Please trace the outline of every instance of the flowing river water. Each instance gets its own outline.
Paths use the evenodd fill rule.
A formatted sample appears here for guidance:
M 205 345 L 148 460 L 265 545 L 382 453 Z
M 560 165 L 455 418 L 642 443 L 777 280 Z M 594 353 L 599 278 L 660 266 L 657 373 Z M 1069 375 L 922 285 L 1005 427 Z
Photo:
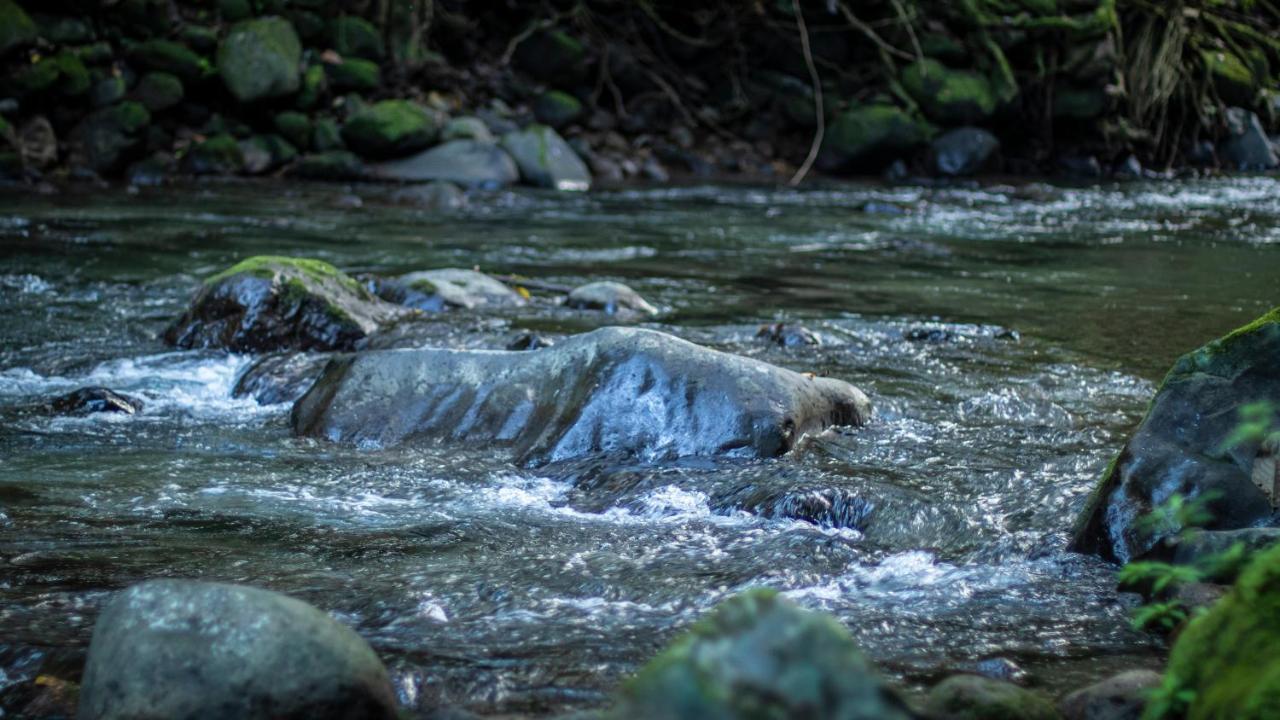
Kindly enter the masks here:
M 1018 662 L 1048 692 L 1062 691 L 1121 668 L 1159 666 L 1160 645 L 1127 627 L 1132 599 L 1114 592 L 1114 567 L 1064 551 L 1070 527 L 1094 482 L 1142 411 L 1174 357 L 1270 309 L 1280 280 L 1280 182 L 1269 178 L 1079 187 L 1038 184 L 930 188 L 839 185 L 801 191 L 728 187 L 617 190 L 576 196 L 517 192 L 474 196 L 466 210 L 444 213 L 386 204 L 382 188 L 243 184 L 0 196 L 0 689 L 0 696 L 44 667 L 76 672 L 100 606 L 112 591 L 150 577 L 190 577 L 261 585 L 303 598 L 357 628 L 387 661 L 406 707 L 460 706 L 483 715 L 551 715 L 604 703 L 613 688 L 700 614 L 745 587 L 774 586 L 805 606 L 832 611 L 899 687 L 913 693 L 947 671 L 998 655 Z M 647 465 L 602 460 L 555 468 L 519 468 L 486 447 L 429 444 L 395 449 L 359 449 L 290 437 L 287 407 L 231 398 L 233 381 L 251 358 L 208 351 L 172 351 L 158 339 L 205 276 L 255 253 L 320 257 L 349 272 L 398 273 L 435 267 L 472 267 L 565 285 L 606 278 L 627 282 L 664 312 L 648 325 L 706 345 L 853 382 L 872 396 L 877 415 L 869 427 L 823 433 L 777 461 Z M 523 329 L 556 336 L 606 324 L 604 316 L 559 313 L 545 303 L 514 313 L 447 312 L 438 316 L 442 344 L 491 347 Z M 106 386 L 144 399 L 142 414 L 55 417 L 39 406 L 50 397 L 86 385 Z M 808 326 L 823 343 L 782 348 L 755 338 L 758 325 L 781 321 Z

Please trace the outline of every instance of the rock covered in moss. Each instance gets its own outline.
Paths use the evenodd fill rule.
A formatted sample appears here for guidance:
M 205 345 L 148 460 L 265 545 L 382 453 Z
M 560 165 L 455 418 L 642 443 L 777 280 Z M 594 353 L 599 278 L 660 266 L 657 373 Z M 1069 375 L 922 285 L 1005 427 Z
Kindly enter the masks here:
M 240 171 L 245 161 L 237 140 L 229 134 L 224 133 L 213 136 L 194 144 L 188 148 L 182 162 L 184 172 L 197 175 L 234 174 Z
M 405 314 L 405 310 L 375 298 L 356 281 L 323 261 L 258 255 L 206 279 L 185 314 L 165 331 L 165 341 L 182 348 L 211 347 L 243 352 L 291 349 L 314 350 L 349 350 L 359 340 Z
M 293 161 L 297 156 L 297 149 L 285 139 L 276 134 L 255 135 L 238 143 L 243 160 L 242 171 L 250 175 L 256 175 L 268 172 Z
M 478 142 L 489 143 L 495 142 L 495 138 L 485 122 L 481 118 L 473 116 L 465 116 L 451 119 L 445 124 L 441 131 L 441 141 L 446 142 L 457 140 L 473 140 Z
M 275 128 L 279 133 L 296 147 L 303 150 L 307 149 L 310 145 L 313 128 L 310 118 L 303 113 L 294 111 L 286 111 L 276 115 L 273 122 Z
M 1259 88 L 1259 82 L 1252 69 L 1237 55 L 1229 51 L 1218 49 L 1207 49 L 1200 52 L 1201 59 L 1207 76 L 1214 89 L 1223 102 L 1229 105 L 1252 107 L 1255 102 Z
M 1071 548 L 1124 562 L 1139 556 L 1181 529 L 1171 524 L 1156 529 L 1138 522 L 1175 494 L 1188 498 L 1206 497 L 1211 529 L 1233 529 L 1275 523 L 1277 499 L 1274 433 L 1280 429 L 1280 307 L 1257 320 L 1180 358 L 1169 372 L 1151 404 L 1145 418 L 1105 473 L 1078 522 Z
M 342 138 L 340 125 L 333 118 L 327 117 L 321 117 L 314 120 L 311 138 L 311 147 L 318 152 L 326 152 L 336 150 L 345 150 L 345 144 Z
M 312 109 L 319 105 L 321 99 L 328 90 L 328 80 L 323 65 L 312 65 L 305 70 L 302 77 L 300 90 L 296 98 L 297 107 L 306 110 Z
M 1264 720 L 1275 717 L 1276 708 L 1280 708 L 1280 656 L 1275 651 L 1280 645 L 1280 545 L 1257 556 L 1244 571 L 1231 592 L 1203 615 L 1193 620 L 1179 636 L 1171 652 L 1163 682 L 1144 712 L 1144 720 L 1184 716 L 1188 720 L 1208 720 L 1212 718 L 1231 718 L 1235 720 Z
M 95 111 L 87 116 L 72 133 L 72 141 L 85 164 L 96 172 L 108 174 L 120 169 L 141 150 L 146 128 L 150 122 L 150 114 L 141 103 L 127 101 Z
M 414 182 L 445 181 L 469 187 L 502 187 L 516 182 L 520 176 L 519 170 L 511 156 L 501 148 L 493 144 L 469 140 L 453 140 L 404 159 L 378 164 L 372 169 L 375 176 L 385 179 Z
M 35 23 L 19 4 L 11 0 L 0 0 L 0 57 L 32 43 L 37 39 L 38 31 Z
M 578 119 L 583 114 L 583 105 L 577 98 L 567 93 L 557 90 L 552 90 L 539 95 L 535 100 L 533 106 L 534 115 L 538 122 L 559 130 Z
M 545 82 L 572 81 L 581 78 L 586 68 L 586 48 L 580 41 L 562 30 L 554 29 L 534 33 L 522 42 L 517 48 L 513 58 L 517 65 L 524 71 Z
M 395 694 L 384 665 L 361 637 L 313 606 L 284 595 L 251 587 L 184 580 L 152 580 L 119 592 L 96 620 L 85 667 L 77 717 L 87 720 L 119 720 L 148 717 L 188 720 L 215 716 L 259 720 L 267 718 L 389 720 L 397 718 Z
M 827 130 L 818 163 L 825 169 L 832 171 L 877 171 L 890 161 L 922 145 L 931 133 L 930 128 L 899 107 L 887 104 L 870 104 L 856 106 L 838 116 Z
M 996 108 L 996 98 L 990 83 L 985 76 L 972 71 L 951 69 L 936 60 L 927 58 L 910 65 L 903 71 L 901 81 L 903 86 L 930 119 L 940 123 L 956 125 L 975 123 L 990 117 Z
M 92 106 L 96 108 L 109 106 L 123 99 L 128 91 L 127 85 L 123 76 L 119 75 L 109 75 L 94 83 L 89 92 L 88 98 Z
M 843 720 L 906 720 L 916 717 L 887 686 L 834 617 L 801 609 L 770 590 L 753 590 L 722 603 L 652 661 L 621 689 L 618 705 L 605 716 L 614 720 L 668 719 L 687 720 L 746 718 L 839 718 Z
M 251 102 L 289 95 L 298 90 L 300 78 L 301 44 L 293 27 L 287 20 L 279 17 L 265 17 L 240 22 L 233 26 L 220 44 L 218 52 L 218 70 L 228 90 L 241 102 Z
M 129 48 L 129 56 L 144 69 L 172 74 L 188 82 L 196 82 L 213 71 L 208 61 L 180 43 L 162 39 L 153 39 L 133 45 Z
M 441 121 L 435 113 L 414 102 L 406 100 L 385 100 L 367 106 L 352 114 L 342 128 L 343 137 L 348 147 L 366 157 L 386 158 L 406 155 L 426 148 L 438 137 Z
M 924 714 L 932 720 L 1059 720 L 1060 716 L 1053 704 L 1033 691 L 1025 689 L 1006 681 L 966 674 L 952 676 L 931 689 L 924 703 Z
M 324 65 L 328 84 L 334 89 L 341 92 L 347 91 L 366 92 L 376 90 L 381 83 L 381 75 L 379 66 L 374 62 L 359 58 L 345 58 L 341 62 Z
M 525 129 L 504 135 L 501 142 L 502 147 L 514 160 L 524 181 L 532 186 L 564 190 L 588 190 L 592 179 L 589 169 L 562 137 L 551 128 L 543 125 L 532 125 Z
M 365 19 L 355 16 L 344 15 L 335 19 L 332 24 L 332 36 L 333 48 L 341 55 L 362 58 L 375 61 L 382 60 L 385 55 L 385 46 L 381 35 L 376 27 Z
M 134 98 L 143 104 L 150 112 L 159 112 L 173 108 L 181 103 L 185 94 L 184 88 L 180 79 L 173 74 L 162 72 L 151 72 L 143 76 L 139 81 L 133 92 Z
M 353 153 L 342 149 L 308 154 L 301 157 L 288 169 L 291 175 L 302 179 L 339 181 L 344 180 L 357 180 L 365 177 L 368 171 L 363 162 Z

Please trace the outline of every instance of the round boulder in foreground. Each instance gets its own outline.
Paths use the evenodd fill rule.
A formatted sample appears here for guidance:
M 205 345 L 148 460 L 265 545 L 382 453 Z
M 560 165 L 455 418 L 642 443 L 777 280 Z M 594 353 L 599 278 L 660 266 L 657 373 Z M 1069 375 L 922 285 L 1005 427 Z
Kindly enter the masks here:
M 396 718 L 395 695 L 382 662 L 361 636 L 311 605 L 275 592 L 244 586 L 181 580 L 157 580 L 136 585 L 121 592 L 108 604 L 95 625 L 83 679 L 78 717 L 87 720 L 234 718 L 242 720 L 377 720 Z

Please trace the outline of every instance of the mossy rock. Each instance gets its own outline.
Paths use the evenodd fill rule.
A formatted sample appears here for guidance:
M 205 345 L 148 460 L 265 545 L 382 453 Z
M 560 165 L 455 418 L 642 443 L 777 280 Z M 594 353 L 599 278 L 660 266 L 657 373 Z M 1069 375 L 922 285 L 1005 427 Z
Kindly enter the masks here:
M 1171 524 L 1154 529 L 1138 520 L 1152 513 L 1175 491 L 1187 498 L 1206 497 L 1205 509 L 1212 518 L 1204 529 L 1227 530 L 1274 524 L 1275 486 L 1262 481 L 1275 478 L 1266 446 L 1269 430 L 1280 429 L 1280 307 L 1253 322 L 1178 359 L 1165 378 L 1141 423 L 1104 474 L 1077 522 L 1071 549 L 1123 562 L 1138 558 L 1182 529 Z
M 901 81 L 904 88 L 920 106 L 927 117 L 937 122 L 952 125 L 972 124 L 987 119 L 994 113 L 997 103 L 990 81 L 982 74 L 970 71 L 950 69 L 935 60 L 927 58 L 910 65 L 902 73 Z
M 562 30 L 549 30 L 535 33 L 518 46 L 513 59 L 518 67 L 543 82 L 573 82 L 585 76 L 586 68 L 586 48 L 580 41 Z
M 20 97 L 38 94 L 52 89 L 58 81 L 60 74 L 60 66 L 49 57 L 42 57 L 34 62 L 20 67 L 4 82 L 8 91 Z
M 315 180 L 340 181 L 358 180 L 367 176 L 367 170 L 360 158 L 353 153 L 343 150 L 332 150 L 325 152 L 318 152 L 303 156 L 297 160 L 289 170 L 290 175 L 298 178 Z
M 297 107 L 305 110 L 317 107 L 328 88 L 327 76 L 323 67 L 319 65 L 312 65 L 304 72 L 301 83 L 301 88 L 296 99 Z
M 381 82 L 381 75 L 379 66 L 371 61 L 358 58 L 350 58 L 336 64 L 330 64 L 325 66 L 328 81 L 332 88 L 339 92 L 351 91 L 366 92 L 376 90 Z
M 1280 706 L 1280 584 L 1280 545 L 1258 555 L 1244 571 L 1231 592 L 1203 615 L 1193 620 L 1180 635 L 1172 649 L 1162 685 L 1148 705 L 1142 720 L 1231 718 L 1235 720 L 1270 720 Z
M 1005 681 L 974 675 L 956 675 L 945 680 L 930 691 L 924 703 L 925 713 L 928 717 L 951 720 L 1059 720 L 1060 716 L 1052 703 L 1034 692 Z
M 34 43 L 38 36 L 38 29 L 35 23 L 20 5 L 12 0 L 0 0 L 0 56 Z
M 837 116 L 826 132 L 819 159 L 824 170 L 840 172 L 877 172 L 889 162 L 923 145 L 932 136 L 932 129 L 901 108 L 886 104 L 869 104 L 856 106 Z
M 305 150 L 310 146 L 313 127 L 311 120 L 307 115 L 294 111 L 286 111 L 276 115 L 274 119 L 274 127 L 280 134 L 297 148 Z
M 181 44 L 173 41 L 161 39 L 153 39 L 130 46 L 128 51 L 131 58 L 142 67 L 149 70 L 168 73 L 176 76 L 187 82 L 195 82 L 211 74 L 212 69 L 208 60 Z
M 377 158 L 390 158 L 406 155 L 425 148 L 438 138 L 441 122 L 436 114 L 413 102 L 406 100 L 385 100 L 368 106 L 352 114 L 342 128 L 342 135 L 349 148 L 366 157 Z
M 1225 104 L 1251 108 L 1255 106 L 1258 95 L 1259 83 L 1252 69 L 1236 55 L 1222 50 L 1207 50 L 1201 52 L 1201 58 L 1210 81 L 1219 96 Z
M 36 17 L 40 37 L 57 45 L 73 45 L 91 42 L 96 38 L 92 27 L 81 18 L 64 15 L 45 15 Z M 4 11 L 0 11 L 1 17 Z
M 114 52 L 110 44 L 104 41 L 93 43 L 68 49 L 77 55 L 84 64 L 88 65 L 105 65 L 111 62 L 114 57 Z
M 184 172 L 197 175 L 234 174 L 240 171 L 245 161 L 237 140 L 231 134 L 221 134 L 209 138 L 190 147 L 183 158 L 182 165 Z
M 522 130 L 504 135 L 501 141 L 501 146 L 515 162 L 524 181 L 530 185 L 561 190 L 585 190 L 589 188 L 592 180 L 591 173 L 583 161 L 555 130 L 549 127 L 535 124 Z
M 374 25 L 360 17 L 343 15 L 333 20 L 332 35 L 333 48 L 343 57 L 355 57 L 378 61 L 385 57 L 385 47 L 382 36 Z
M 222 19 L 227 22 L 238 22 L 253 17 L 253 8 L 250 0 L 218 0 L 218 10 Z
M 89 92 L 88 98 L 92 106 L 96 108 L 109 106 L 123 99 L 129 90 L 123 77 L 119 75 L 107 75 L 106 77 L 94 83 Z
M 289 95 L 299 90 L 300 80 L 301 44 L 292 25 L 281 17 L 266 17 L 240 22 L 233 26 L 220 45 L 218 52 L 219 71 L 227 88 L 239 101 L 249 103 Z
M 90 113 L 72 133 L 72 141 L 77 147 L 80 158 L 90 169 L 103 174 L 110 174 L 121 168 L 141 150 L 146 128 L 150 122 L 150 114 L 144 106 L 137 102 L 125 101 Z
M 338 123 L 333 118 L 323 117 L 315 120 L 310 147 L 319 152 L 326 152 L 346 149 Z
M 58 70 L 58 78 L 56 84 L 57 91 L 63 96 L 74 97 L 88 92 L 92 85 L 89 72 L 77 54 L 67 50 L 62 50 L 51 57 L 48 61 L 54 63 Z
M 578 119 L 583 114 L 583 105 L 576 97 L 561 91 L 553 90 L 542 94 L 534 101 L 533 111 L 537 121 L 556 129 L 561 129 Z
M 217 50 L 218 39 L 217 30 L 208 26 L 189 23 L 182 25 L 179 31 L 179 37 L 184 44 L 201 53 L 211 53 Z
M 701 720 L 705 718 L 832 718 L 906 720 L 914 716 L 882 680 L 840 623 L 827 614 L 805 611 L 771 590 L 752 590 L 720 604 L 623 686 L 617 706 L 604 717 L 614 720 L 661 718 L 668 720 Z
M 180 79 L 172 74 L 160 72 L 151 72 L 142 77 L 133 92 L 134 98 L 143 104 L 151 112 L 159 112 L 175 107 L 181 103 L 184 97 L 184 88 Z
M 481 118 L 472 116 L 464 116 L 451 119 L 445 124 L 441 131 L 440 142 L 447 142 L 455 140 L 471 140 L 484 143 L 495 143 L 495 138 L 485 122 Z
M 172 345 L 185 348 L 211 347 L 240 352 L 260 352 L 291 349 L 332 351 L 354 349 L 354 344 L 385 325 L 408 314 L 406 310 L 374 298 L 361 284 L 322 260 L 261 256 L 250 258 L 208 278 L 183 317 L 165 331 L 165 341 Z

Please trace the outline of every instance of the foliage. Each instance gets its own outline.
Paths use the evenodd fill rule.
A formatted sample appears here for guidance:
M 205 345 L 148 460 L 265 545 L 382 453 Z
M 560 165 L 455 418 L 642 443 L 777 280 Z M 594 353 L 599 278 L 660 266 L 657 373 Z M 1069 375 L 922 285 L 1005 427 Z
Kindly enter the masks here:
M 1188 610 L 1180 603 L 1175 601 L 1151 603 L 1140 607 L 1135 611 L 1131 624 L 1135 629 L 1141 631 L 1156 631 L 1164 633 L 1170 633 L 1183 624 L 1189 617 Z

